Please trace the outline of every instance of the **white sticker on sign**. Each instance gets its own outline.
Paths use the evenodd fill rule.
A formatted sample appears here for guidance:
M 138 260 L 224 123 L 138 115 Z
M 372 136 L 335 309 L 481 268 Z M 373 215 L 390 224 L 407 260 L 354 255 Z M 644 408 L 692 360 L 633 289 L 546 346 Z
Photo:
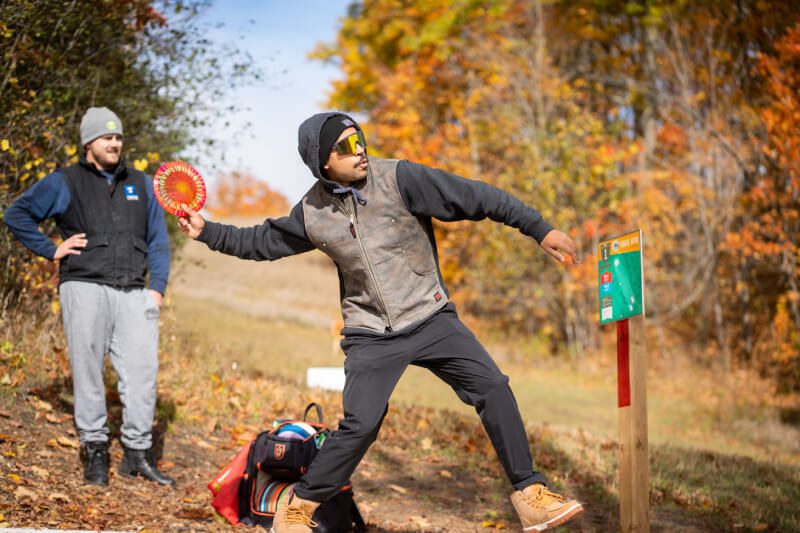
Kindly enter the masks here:
M 612 312 L 613 308 L 611 307 L 606 307 L 601 309 L 601 319 L 603 320 L 607 320 L 612 318 Z

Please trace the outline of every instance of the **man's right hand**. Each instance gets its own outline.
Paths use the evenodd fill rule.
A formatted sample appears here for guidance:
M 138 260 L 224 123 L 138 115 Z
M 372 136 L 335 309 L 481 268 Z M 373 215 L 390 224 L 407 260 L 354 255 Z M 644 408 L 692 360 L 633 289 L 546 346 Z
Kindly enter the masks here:
M 63 241 L 56 249 L 53 259 L 55 260 L 59 260 L 68 255 L 81 255 L 81 249 L 86 247 L 88 242 L 85 233 L 78 233 L 80 234 L 75 234 Z
M 194 239 L 198 237 L 202 231 L 205 225 L 205 221 L 200 214 L 183 203 L 180 208 L 187 213 L 187 216 L 181 217 L 177 221 L 182 232 Z

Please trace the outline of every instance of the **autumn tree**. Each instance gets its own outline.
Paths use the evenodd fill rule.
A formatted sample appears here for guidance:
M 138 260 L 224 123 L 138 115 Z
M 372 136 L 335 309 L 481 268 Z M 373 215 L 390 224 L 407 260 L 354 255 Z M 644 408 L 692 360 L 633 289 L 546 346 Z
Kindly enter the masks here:
M 289 202 L 285 196 L 271 188 L 266 181 L 259 179 L 248 173 L 239 171 L 235 171 L 221 175 L 215 179 L 213 190 L 207 209 L 216 217 L 259 217 L 264 218 L 286 215 L 289 211 Z
M 0 215 L 26 188 L 56 168 L 75 161 L 82 147 L 76 146 L 81 116 L 89 106 L 106 106 L 115 110 L 125 123 L 125 153 L 138 169 L 153 172 L 161 162 L 173 158 L 190 144 L 206 144 L 212 140 L 195 138 L 193 132 L 216 115 L 213 104 L 227 89 L 258 77 L 247 56 L 226 47 L 216 47 L 206 39 L 197 19 L 208 3 L 204 1 L 160 0 L 76 1 L 42 0 L 30 1 L 15 0 L 0 2 Z M 31 314 L 38 315 L 37 301 L 47 305 L 55 282 L 55 265 L 34 258 L 5 231 L 0 231 L 0 314 L 13 308 L 20 299 L 38 290 L 48 294 L 42 299 L 33 293 Z
M 428 0 L 410 3 L 373 0 L 353 3 L 334 44 L 319 46 L 314 56 L 340 65 L 344 78 L 334 83 L 329 105 L 365 113 L 372 153 L 415 160 L 499 185 L 540 210 L 555 225 L 568 229 L 588 260 L 580 269 L 554 270 L 529 242 L 492 224 L 451 224 L 437 226 L 445 275 L 465 308 L 508 330 L 544 334 L 556 343 L 566 341 L 576 356 L 597 343 L 594 249 L 596 241 L 640 226 L 645 233 L 648 312 L 662 348 L 679 339 L 697 346 L 705 361 L 729 369 L 738 364 L 792 369 L 798 310 L 795 135 L 797 86 L 795 27 L 800 14 L 789 2 L 557 1 L 498 0 L 493 2 Z

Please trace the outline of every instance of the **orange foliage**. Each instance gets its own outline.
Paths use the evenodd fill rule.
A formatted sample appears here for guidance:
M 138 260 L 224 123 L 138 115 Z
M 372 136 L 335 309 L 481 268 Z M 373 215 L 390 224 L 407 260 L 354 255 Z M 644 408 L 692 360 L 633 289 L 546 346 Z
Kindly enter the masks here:
M 264 181 L 244 172 L 235 171 L 218 177 L 214 192 L 209 199 L 208 211 L 215 216 L 235 216 L 250 217 L 255 216 L 264 217 L 279 216 L 287 214 L 289 210 L 289 203 L 285 196 L 274 190 Z

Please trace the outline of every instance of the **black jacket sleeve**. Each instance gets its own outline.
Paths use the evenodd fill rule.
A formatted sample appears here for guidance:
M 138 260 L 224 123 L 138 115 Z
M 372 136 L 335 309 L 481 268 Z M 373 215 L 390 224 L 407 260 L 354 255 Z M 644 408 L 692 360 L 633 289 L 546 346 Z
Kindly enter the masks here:
M 257 260 L 273 260 L 306 252 L 316 247 L 306 236 L 302 205 L 298 203 L 293 208 L 289 215 L 278 219 L 266 219 L 261 225 L 243 228 L 207 221 L 197 240 L 206 243 L 210 249 L 244 259 Z
M 417 216 L 432 217 L 443 221 L 480 220 L 487 218 L 518 229 L 525 235 L 533 238 L 539 243 L 554 228 L 543 219 L 540 213 L 504 191 L 483 182 L 471 180 L 437 169 L 403 160 L 397 164 L 397 181 L 401 196 L 410 212 Z

